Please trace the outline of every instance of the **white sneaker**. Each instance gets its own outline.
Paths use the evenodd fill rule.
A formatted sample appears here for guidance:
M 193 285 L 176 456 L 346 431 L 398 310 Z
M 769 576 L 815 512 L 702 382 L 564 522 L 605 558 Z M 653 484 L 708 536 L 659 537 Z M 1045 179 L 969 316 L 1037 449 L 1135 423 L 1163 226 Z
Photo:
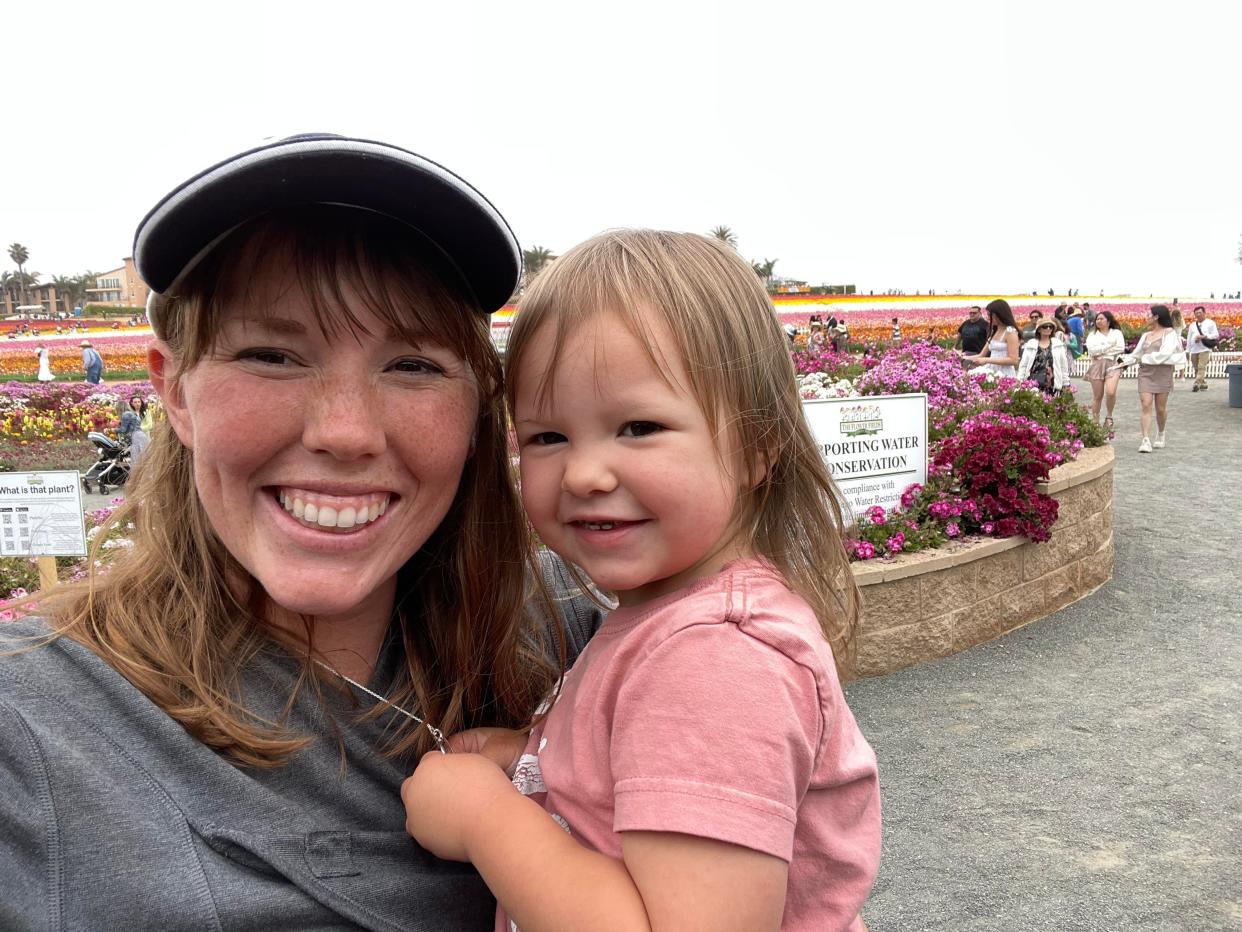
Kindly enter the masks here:
M 1166 446 L 1165 431 L 1159 431 L 1157 438 L 1153 443 L 1153 448 L 1162 448 Z
M 1152 443 L 1148 437 L 1144 437 L 1141 442 L 1137 452 L 1144 453 L 1151 453 L 1153 449 Z

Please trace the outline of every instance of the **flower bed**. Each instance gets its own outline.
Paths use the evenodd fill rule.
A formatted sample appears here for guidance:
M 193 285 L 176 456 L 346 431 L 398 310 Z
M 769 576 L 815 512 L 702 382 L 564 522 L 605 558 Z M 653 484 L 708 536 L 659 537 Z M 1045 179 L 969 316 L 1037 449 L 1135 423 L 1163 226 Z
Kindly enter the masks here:
M 1085 450 L 1078 460 L 1057 466 L 1035 492 L 1055 502 L 1059 516 L 1054 537 L 1046 543 L 1034 543 L 1021 536 L 953 541 L 938 549 L 857 563 L 851 568 L 863 594 L 863 609 L 857 633 L 856 668 L 861 676 L 875 676 L 957 652 L 992 639 L 1045 616 L 1093 592 L 1112 576 L 1114 556 L 1112 529 L 1113 450 L 1109 447 Z
M 852 560 L 865 561 L 940 547 L 957 538 L 1023 536 L 1033 541 L 1048 540 L 1057 517 L 1057 502 L 1037 489 L 1055 467 L 1076 458 L 1083 448 L 1104 446 L 1105 434 L 1068 391 L 1049 398 L 1031 384 L 966 371 L 955 353 L 925 342 L 878 348 L 863 357 L 864 372 L 853 385 L 834 378 L 846 365 L 836 353 L 824 356 L 826 372 L 807 371 L 818 356 L 794 353 L 804 398 L 848 397 L 858 395 L 927 393 L 929 416 L 929 464 L 927 485 L 912 485 L 903 492 L 899 507 L 889 512 L 877 505 L 859 518 L 846 543 Z
M 39 572 L 36 558 L 0 558 L 0 621 L 12 620 L 18 612 L 4 604 L 10 600 L 21 600 L 39 588 Z M 57 575 L 62 582 L 78 581 L 87 577 L 90 567 L 90 557 L 56 557 Z M 131 545 L 125 533 L 134 529 L 132 522 L 120 527 L 115 527 L 101 545 L 100 558 L 95 565 L 98 570 L 104 568 L 113 553 Z M 124 501 L 121 496 L 111 500 L 111 506 L 85 512 L 88 546 L 103 530 L 103 526 Z M 29 612 L 36 607 L 27 605 L 22 611 Z

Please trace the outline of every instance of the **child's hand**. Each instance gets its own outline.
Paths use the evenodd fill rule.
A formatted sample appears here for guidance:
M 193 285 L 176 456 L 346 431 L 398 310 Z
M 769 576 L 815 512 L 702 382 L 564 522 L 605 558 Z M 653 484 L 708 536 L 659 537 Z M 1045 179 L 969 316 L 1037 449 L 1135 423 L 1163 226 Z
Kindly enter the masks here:
M 508 777 L 512 778 L 520 757 L 526 745 L 528 737 L 526 733 L 509 729 L 497 728 L 477 728 L 456 733 L 447 739 L 448 748 L 451 753 L 465 753 L 480 754 L 486 757 L 503 770 Z
M 402 784 L 401 795 L 407 813 L 406 830 L 427 850 L 444 860 L 470 861 L 470 844 L 474 833 L 490 826 L 485 814 L 493 802 L 517 792 L 501 769 L 484 755 L 471 753 L 443 754 L 433 751 L 424 755 L 415 772 Z

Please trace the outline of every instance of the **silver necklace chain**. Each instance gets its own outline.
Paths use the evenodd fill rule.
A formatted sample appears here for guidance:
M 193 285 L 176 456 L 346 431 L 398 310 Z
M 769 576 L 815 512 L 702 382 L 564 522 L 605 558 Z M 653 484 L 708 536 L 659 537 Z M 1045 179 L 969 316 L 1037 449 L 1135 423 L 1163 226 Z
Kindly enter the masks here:
M 442 732 L 434 725 L 373 691 L 364 685 L 341 673 L 323 661 L 315 659 L 315 663 L 334 675 L 381 703 L 401 714 L 427 730 L 435 742 L 439 751 L 443 754 L 448 754 L 446 741 Z

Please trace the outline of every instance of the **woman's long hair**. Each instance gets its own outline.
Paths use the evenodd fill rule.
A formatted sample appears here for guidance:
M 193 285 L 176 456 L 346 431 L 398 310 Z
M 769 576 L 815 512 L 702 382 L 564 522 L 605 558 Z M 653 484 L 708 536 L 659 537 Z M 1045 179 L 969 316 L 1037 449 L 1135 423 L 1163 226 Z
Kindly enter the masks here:
M 1156 305 L 1151 307 L 1150 311 L 1152 316 L 1155 316 L 1159 325 L 1168 328 L 1173 328 L 1173 319 L 1169 308 L 1165 305 Z
M 543 626 L 524 611 L 530 593 L 533 550 L 512 482 L 498 358 L 491 344 L 488 321 L 438 251 L 415 232 L 384 217 L 346 208 L 320 207 L 276 213 L 234 232 L 193 271 L 158 315 L 154 328 L 176 358 L 172 384 L 213 350 L 221 309 L 247 294 L 249 274 L 264 257 L 286 255 L 323 332 L 330 335 L 363 328 L 354 312 L 360 304 L 408 340 L 433 333 L 443 344 L 459 348 L 480 385 L 475 450 L 466 462 L 455 499 L 440 526 L 399 572 L 395 616 L 407 661 L 386 696 L 393 704 L 415 709 L 446 733 L 481 724 L 524 725 L 555 679 Z M 238 696 L 239 670 L 275 638 L 304 660 L 303 671 L 288 699 L 288 709 L 301 689 L 342 688 L 314 664 L 314 617 L 305 617 L 306 639 L 302 642 L 264 622 L 265 592 L 220 542 L 196 492 L 192 452 L 161 419 L 125 506 L 113 514 L 112 525 L 135 524 L 131 551 L 84 583 L 55 590 L 44 599 L 55 632 L 91 648 L 197 739 L 243 766 L 276 766 L 314 739 L 255 715 Z M 432 747 L 427 731 L 404 720 L 392 729 L 386 753 L 407 759 Z
M 987 305 L 985 310 L 989 316 L 989 342 L 997 332 L 1004 333 L 1005 327 L 1012 327 L 1020 331 L 1015 321 L 1012 310 L 1008 302 L 1002 299 L 995 299 Z
M 658 371 L 668 371 L 664 360 L 676 352 L 684 362 L 693 395 L 717 436 L 729 436 L 741 456 L 740 475 L 762 477 L 738 498 L 730 530 L 779 570 L 789 587 L 808 602 L 832 648 L 840 674 L 849 676 L 860 598 L 843 544 L 849 512 L 828 471 L 805 420 L 788 347 L 763 283 L 731 247 L 699 235 L 647 230 L 621 230 L 604 233 L 571 249 L 541 274 L 521 300 L 506 351 L 506 395 L 512 412 L 515 401 L 515 380 L 535 338 L 553 341 L 548 372 L 534 374 L 536 391 L 545 398 L 568 339 L 579 327 L 601 314 L 616 314 L 643 344 Z M 657 345 L 643 319 L 647 311 L 657 316 L 672 335 L 673 345 Z

